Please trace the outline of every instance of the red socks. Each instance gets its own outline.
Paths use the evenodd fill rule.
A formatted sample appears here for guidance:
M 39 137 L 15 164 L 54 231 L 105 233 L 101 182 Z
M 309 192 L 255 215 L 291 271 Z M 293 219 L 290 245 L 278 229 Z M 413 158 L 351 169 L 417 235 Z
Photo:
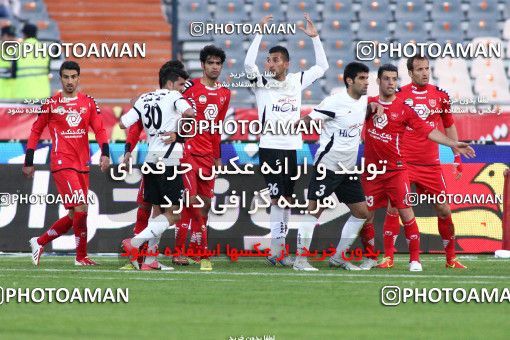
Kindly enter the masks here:
M 38 245 L 44 246 L 53 240 L 66 233 L 70 230 L 73 224 L 73 220 L 67 215 L 58 220 L 43 234 L 37 239 Z
M 393 259 L 395 250 L 394 244 L 397 237 L 400 231 L 400 224 L 399 217 L 398 213 L 394 215 L 387 212 L 385 218 L 383 229 L 383 241 L 384 245 L 385 257 L 389 257 Z
M 375 246 L 375 229 L 373 223 L 365 223 L 361 229 L 360 231 L 360 235 L 363 247 L 364 247 L 365 252 L 370 253 L 370 252 L 374 254 L 376 253 Z M 377 256 L 373 255 L 375 256 L 368 256 L 368 258 L 377 259 Z
M 180 221 L 175 224 L 175 249 L 181 249 L 184 253 L 185 247 L 188 231 L 193 222 L 191 218 L 191 210 L 192 208 L 188 207 L 184 207 L 181 213 L 181 217 Z
M 419 261 L 420 245 L 420 236 L 418 226 L 414 217 L 413 219 L 409 221 L 404 223 L 404 229 L 409 249 L 410 255 L 410 262 L 415 261 Z
M 191 231 L 190 248 L 195 252 L 202 252 L 207 250 L 207 227 L 204 219 L 201 215 L 199 209 L 193 208 L 193 213 L 191 225 Z M 202 256 L 202 258 L 208 258 L 203 256 Z
M 76 243 L 76 259 L 84 259 L 87 255 L 87 212 L 75 212 L 72 225 L 73 227 Z
M 454 258 L 455 258 L 455 243 L 454 226 L 450 215 L 444 219 L 438 216 L 438 227 L 439 233 L 443 241 L 444 248 L 446 253 L 446 258 L 448 262 Z
M 150 218 L 152 206 L 150 204 L 146 205 L 145 203 L 139 207 L 137 211 L 137 217 L 134 229 L 133 231 L 135 236 L 141 232 L 147 227 L 148 223 L 148 219 Z

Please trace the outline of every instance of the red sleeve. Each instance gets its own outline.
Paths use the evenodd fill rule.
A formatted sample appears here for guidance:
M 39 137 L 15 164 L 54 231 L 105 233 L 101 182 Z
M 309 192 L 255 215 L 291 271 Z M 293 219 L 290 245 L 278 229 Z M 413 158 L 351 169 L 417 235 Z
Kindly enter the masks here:
M 49 120 L 50 108 L 51 107 L 47 104 L 41 106 L 41 113 L 38 115 L 37 119 L 32 126 L 30 136 L 27 142 L 27 149 L 35 149 L 36 148 L 41 135 L 47 125 Z
M 414 130 L 421 134 L 428 136 L 434 128 L 421 119 L 411 106 L 404 103 L 403 102 L 403 106 L 405 115 L 405 123 Z
M 101 146 L 108 144 L 108 140 L 107 136 L 106 131 L 103 124 L 102 117 L 100 114 L 100 110 L 93 99 L 90 99 L 91 112 L 89 122 L 89 124 L 95 134 L 97 142 Z
M 125 152 L 132 152 L 138 142 L 140 138 L 141 132 L 143 131 L 143 127 L 142 122 L 139 120 L 129 128 L 128 133 L 126 140 L 126 148 Z
M 216 158 L 221 158 L 221 134 L 217 133 L 213 135 L 213 156 L 216 160 Z M 225 102 L 218 116 L 218 122 L 222 122 L 224 120 L 229 107 L 230 97 L 231 99 L 231 94 L 230 90 L 228 90 Z
M 448 94 L 439 90 L 443 94 L 441 97 L 441 103 L 443 111 L 441 115 L 442 122 L 444 127 L 447 128 L 451 127 L 454 123 L 453 114 L 452 116 L 450 98 Z

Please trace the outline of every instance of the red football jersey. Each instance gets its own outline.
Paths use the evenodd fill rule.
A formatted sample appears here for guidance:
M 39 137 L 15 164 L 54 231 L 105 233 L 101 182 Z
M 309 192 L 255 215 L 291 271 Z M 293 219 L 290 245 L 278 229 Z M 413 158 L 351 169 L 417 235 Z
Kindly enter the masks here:
M 415 110 L 419 117 L 432 127 L 437 129 L 441 120 L 444 127 L 447 128 L 453 125 L 454 121 L 451 112 L 449 95 L 443 90 L 437 86 L 428 84 L 424 86 L 418 86 L 412 83 L 402 87 L 396 96 L 401 99 Z M 406 162 L 421 165 L 436 165 L 440 164 L 439 157 L 439 149 L 436 143 L 428 139 L 425 135 L 418 133 L 407 127 L 404 137 L 404 143 L 402 143 L 402 150 Z
M 426 137 L 434 128 L 424 122 L 411 107 L 404 103 L 401 99 L 397 98 L 390 102 L 382 102 L 377 95 L 376 97 L 369 97 L 368 103 L 377 102 L 384 107 L 384 113 L 381 117 L 374 114 L 368 114 L 365 123 L 366 130 L 365 137 L 365 144 L 364 155 L 366 164 L 372 163 L 376 165 L 377 169 L 381 169 L 384 164 L 378 162 L 387 160 L 386 169 L 388 171 L 405 169 L 405 163 L 402 154 L 401 149 L 403 142 L 403 137 L 406 127 L 411 127 L 418 133 Z
M 132 152 L 136 146 L 140 139 L 141 134 L 144 130 L 142 122 L 142 120 L 138 120 L 136 123 L 129 127 L 128 132 L 126 139 L 126 148 L 125 152 Z
M 78 93 L 76 97 L 72 98 L 63 98 L 59 93 L 49 99 L 49 103 L 41 106 L 41 112 L 32 127 L 30 136 L 27 143 L 27 149 L 35 149 L 42 133 L 45 127 L 48 127 L 52 139 L 51 162 L 51 171 L 57 171 L 63 169 L 72 169 L 82 172 L 89 172 L 90 153 L 88 135 L 89 127 L 91 127 L 96 136 L 97 141 L 101 147 L 104 143 L 108 143 L 106 132 L 102 120 L 99 109 L 94 99 L 86 94 Z
M 202 120 L 209 120 L 218 123 L 223 121 L 227 112 L 229 105 L 231 93 L 229 89 L 222 87 L 218 82 L 218 86 L 213 88 L 201 84 L 200 77 L 186 82 L 186 89 L 182 95 L 189 100 L 196 111 L 196 118 L 197 123 Z M 213 134 L 208 131 L 202 133 L 198 133 L 193 137 L 186 140 L 184 148 L 184 152 L 203 157 L 221 158 L 221 136 L 218 132 Z

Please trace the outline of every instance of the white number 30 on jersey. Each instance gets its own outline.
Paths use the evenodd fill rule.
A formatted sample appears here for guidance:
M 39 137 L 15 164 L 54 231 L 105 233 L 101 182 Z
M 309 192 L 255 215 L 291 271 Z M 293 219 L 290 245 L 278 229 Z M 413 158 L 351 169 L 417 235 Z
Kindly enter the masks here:
M 216 104 L 209 104 L 204 110 L 204 114 L 207 120 L 213 120 L 217 117 L 218 113 L 218 108 Z

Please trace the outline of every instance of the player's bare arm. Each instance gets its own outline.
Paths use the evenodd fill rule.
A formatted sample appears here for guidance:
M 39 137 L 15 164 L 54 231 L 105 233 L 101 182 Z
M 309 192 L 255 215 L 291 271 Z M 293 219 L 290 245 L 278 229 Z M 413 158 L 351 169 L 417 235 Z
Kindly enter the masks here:
M 429 133 L 428 138 L 433 141 L 440 144 L 451 147 L 453 149 L 459 154 L 463 155 L 467 158 L 473 158 L 477 156 L 473 148 L 467 143 L 455 141 L 449 138 L 437 129 L 434 129 Z

